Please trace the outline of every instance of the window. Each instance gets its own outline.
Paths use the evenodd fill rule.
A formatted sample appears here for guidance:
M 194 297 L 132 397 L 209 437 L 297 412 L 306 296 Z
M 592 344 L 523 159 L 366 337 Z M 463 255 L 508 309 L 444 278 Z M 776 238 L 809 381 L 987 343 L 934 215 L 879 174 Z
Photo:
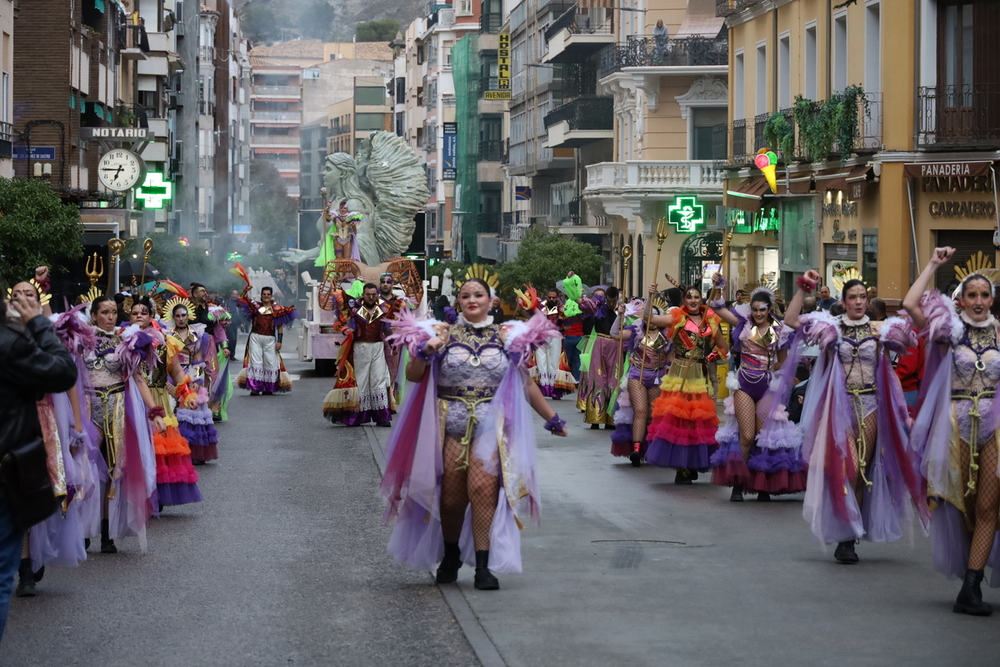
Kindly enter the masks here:
M 472 0 L 457 0 L 457 15 L 463 16 L 472 15 Z
M 377 113 L 357 113 L 355 116 L 355 131 L 373 131 L 385 129 L 385 115 Z
M 734 106 L 733 115 L 734 119 L 744 118 L 746 114 L 744 94 L 745 80 L 745 70 L 744 55 L 742 51 L 735 54 L 734 75 Z
M 691 109 L 692 115 L 692 135 L 690 139 L 692 144 L 691 159 L 700 160 L 724 159 L 726 157 L 725 132 L 727 117 L 727 109 L 723 107 L 695 107 Z M 721 137 L 721 141 L 716 140 Z
M 866 6 L 865 19 L 865 76 L 864 87 L 867 92 L 881 92 L 881 43 L 880 34 L 881 30 L 880 17 L 880 5 L 877 1 Z
M 756 115 L 762 114 L 768 112 L 767 95 L 767 62 L 766 43 L 757 44 L 756 55 L 756 69 L 754 75 L 756 79 L 755 110 Z
M 817 83 L 818 73 L 817 66 L 817 30 L 816 23 L 813 22 L 805 27 L 804 50 L 804 62 L 803 83 L 804 97 L 811 100 L 817 99 L 817 92 L 818 88 Z
M 386 105 L 386 89 L 382 87 L 357 87 L 355 90 L 355 104 L 358 106 L 382 106 Z
M 848 48 L 847 15 L 845 13 L 834 18 L 833 35 L 833 89 L 838 91 L 846 88 L 848 84 Z
M 792 106 L 790 78 L 790 37 L 787 33 L 779 39 L 778 58 L 778 99 L 776 105 L 778 109 L 786 109 Z

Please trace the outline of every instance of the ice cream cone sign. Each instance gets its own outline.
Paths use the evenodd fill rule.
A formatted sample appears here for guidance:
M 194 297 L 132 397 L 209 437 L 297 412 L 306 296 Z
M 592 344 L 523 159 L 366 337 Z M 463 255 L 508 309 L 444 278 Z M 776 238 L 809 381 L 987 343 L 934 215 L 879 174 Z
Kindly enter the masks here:
M 755 166 L 763 172 L 772 193 L 776 194 L 777 187 L 776 174 L 776 168 L 778 160 L 776 153 L 766 147 L 759 150 L 754 162 Z

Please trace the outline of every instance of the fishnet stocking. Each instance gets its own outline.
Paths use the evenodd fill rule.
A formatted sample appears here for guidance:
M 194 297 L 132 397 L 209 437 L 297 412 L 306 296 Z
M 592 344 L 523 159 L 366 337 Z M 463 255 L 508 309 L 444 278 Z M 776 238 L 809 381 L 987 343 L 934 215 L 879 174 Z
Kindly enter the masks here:
M 26 532 L 23 541 L 22 545 L 21 558 L 23 559 L 30 558 L 30 544 L 29 540 L 30 536 L 30 533 Z
M 981 448 L 978 461 L 979 467 L 975 505 L 975 525 L 973 533 L 968 568 L 981 571 L 985 566 L 989 558 L 997 529 L 998 515 L 1000 511 L 1000 480 L 997 475 L 998 467 L 998 449 L 995 437 L 993 437 Z
M 859 470 L 852 481 L 852 486 L 860 509 L 863 501 L 863 494 L 866 487 L 865 481 L 875 451 L 877 439 L 877 413 L 873 412 L 864 418 L 863 425 L 866 449 L 863 467 L 858 466 L 858 447 L 857 438 L 853 437 L 848 440 L 848 449 L 852 464 Z
M 733 403 L 739 430 L 740 448 L 744 460 L 748 461 L 750 452 L 757 434 L 763 428 L 763 420 L 757 417 L 757 406 L 750 395 L 740 389 L 733 393 Z
M 444 447 L 444 469 L 442 481 L 441 513 L 443 537 L 446 542 L 457 542 L 460 536 L 466 510 L 471 500 L 473 534 L 476 550 L 490 550 L 490 532 L 500 486 L 500 478 L 486 471 L 482 462 L 469 457 L 469 468 L 460 470 L 465 460 L 465 453 L 459 439 L 446 436 Z
M 639 380 L 629 379 L 627 387 L 634 414 L 632 429 L 632 442 L 643 442 L 646 437 L 648 427 L 651 421 L 652 416 L 650 407 L 661 392 L 659 387 L 646 388 Z

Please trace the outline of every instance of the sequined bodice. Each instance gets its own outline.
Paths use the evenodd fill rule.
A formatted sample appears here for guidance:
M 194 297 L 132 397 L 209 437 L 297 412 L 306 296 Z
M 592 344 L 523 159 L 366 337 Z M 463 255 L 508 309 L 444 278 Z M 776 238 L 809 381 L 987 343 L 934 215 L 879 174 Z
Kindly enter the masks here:
M 966 325 L 962 338 L 953 348 L 953 361 L 952 390 L 964 393 L 971 393 L 985 390 L 994 391 L 1000 381 L 1000 349 L 998 349 L 997 330 L 995 326 L 991 326 L 979 328 Z
M 175 331 L 170 333 L 182 342 L 184 346 L 178 353 L 178 360 L 183 369 L 187 369 L 195 358 L 198 351 L 198 337 L 189 329 L 187 333 L 187 338 L 182 337 Z
M 841 339 L 838 346 L 838 357 L 843 368 L 848 388 L 874 387 L 879 350 L 878 337 L 869 321 L 857 326 L 841 325 Z
M 764 371 L 772 371 L 777 360 L 777 354 L 779 343 L 778 329 L 781 325 L 773 322 L 762 330 L 754 325 L 753 322 L 747 321 L 740 342 L 740 361 L 742 369 Z
M 680 357 L 695 360 L 703 360 L 710 354 L 714 346 L 714 335 L 706 317 L 703 316 L 701 324 L 696 324 L 691 317 L 687 317 L 684 325 L 676 335 L 679 341 L 673 341 L 676 355 Z M 690 341 L 691 346 L 686 345 L 684 341 Z
M 670 355 L 673 351 L 673 343 L 665 337 L 661 331 L 656 331 L 645 335 L 631 354 L 630 363 L 635 366 L 653 369 L 661 369 L 666 365 Z
M 166 354 L 167 350 L 165 345 L 160 345 L 156 350 L 159 361 L 155 368 L 150 369 L 145 361 L 140 364 L 140 368 L 144 378 L 150 388 L 165 388 L 167 381 Z
M 122 371 L 122 364 L 117 355 L 116 348 L 121 341 L 117 334 L 111 334 L 95 329 L 96 337 L 96 346 L 94 350 L 87 353 L 85 357 L 85 363 L 88 369 L 93 387 L 106 387 L 123 382 Z
M 500 383 L 509 365 L 500 333 L 501 325 L 492 324 L 479 328 L 456 324 L 451 327 L 443 358 L 439 367 L 438 384 L 440 388 L 459 387 L 479 387 L 495 389 Z

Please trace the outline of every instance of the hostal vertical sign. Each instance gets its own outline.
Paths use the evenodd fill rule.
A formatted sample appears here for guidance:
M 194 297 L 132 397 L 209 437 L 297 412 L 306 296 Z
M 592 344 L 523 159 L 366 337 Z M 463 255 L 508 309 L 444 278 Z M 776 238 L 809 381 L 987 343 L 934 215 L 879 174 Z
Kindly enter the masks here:
M 511 59 L 510 40 L 510 33 L 503 33 L 498 35 L 497 68 L 497 89 L 484 91 L 484 99 L 489 100 L 511 100 L 510 74 Z

